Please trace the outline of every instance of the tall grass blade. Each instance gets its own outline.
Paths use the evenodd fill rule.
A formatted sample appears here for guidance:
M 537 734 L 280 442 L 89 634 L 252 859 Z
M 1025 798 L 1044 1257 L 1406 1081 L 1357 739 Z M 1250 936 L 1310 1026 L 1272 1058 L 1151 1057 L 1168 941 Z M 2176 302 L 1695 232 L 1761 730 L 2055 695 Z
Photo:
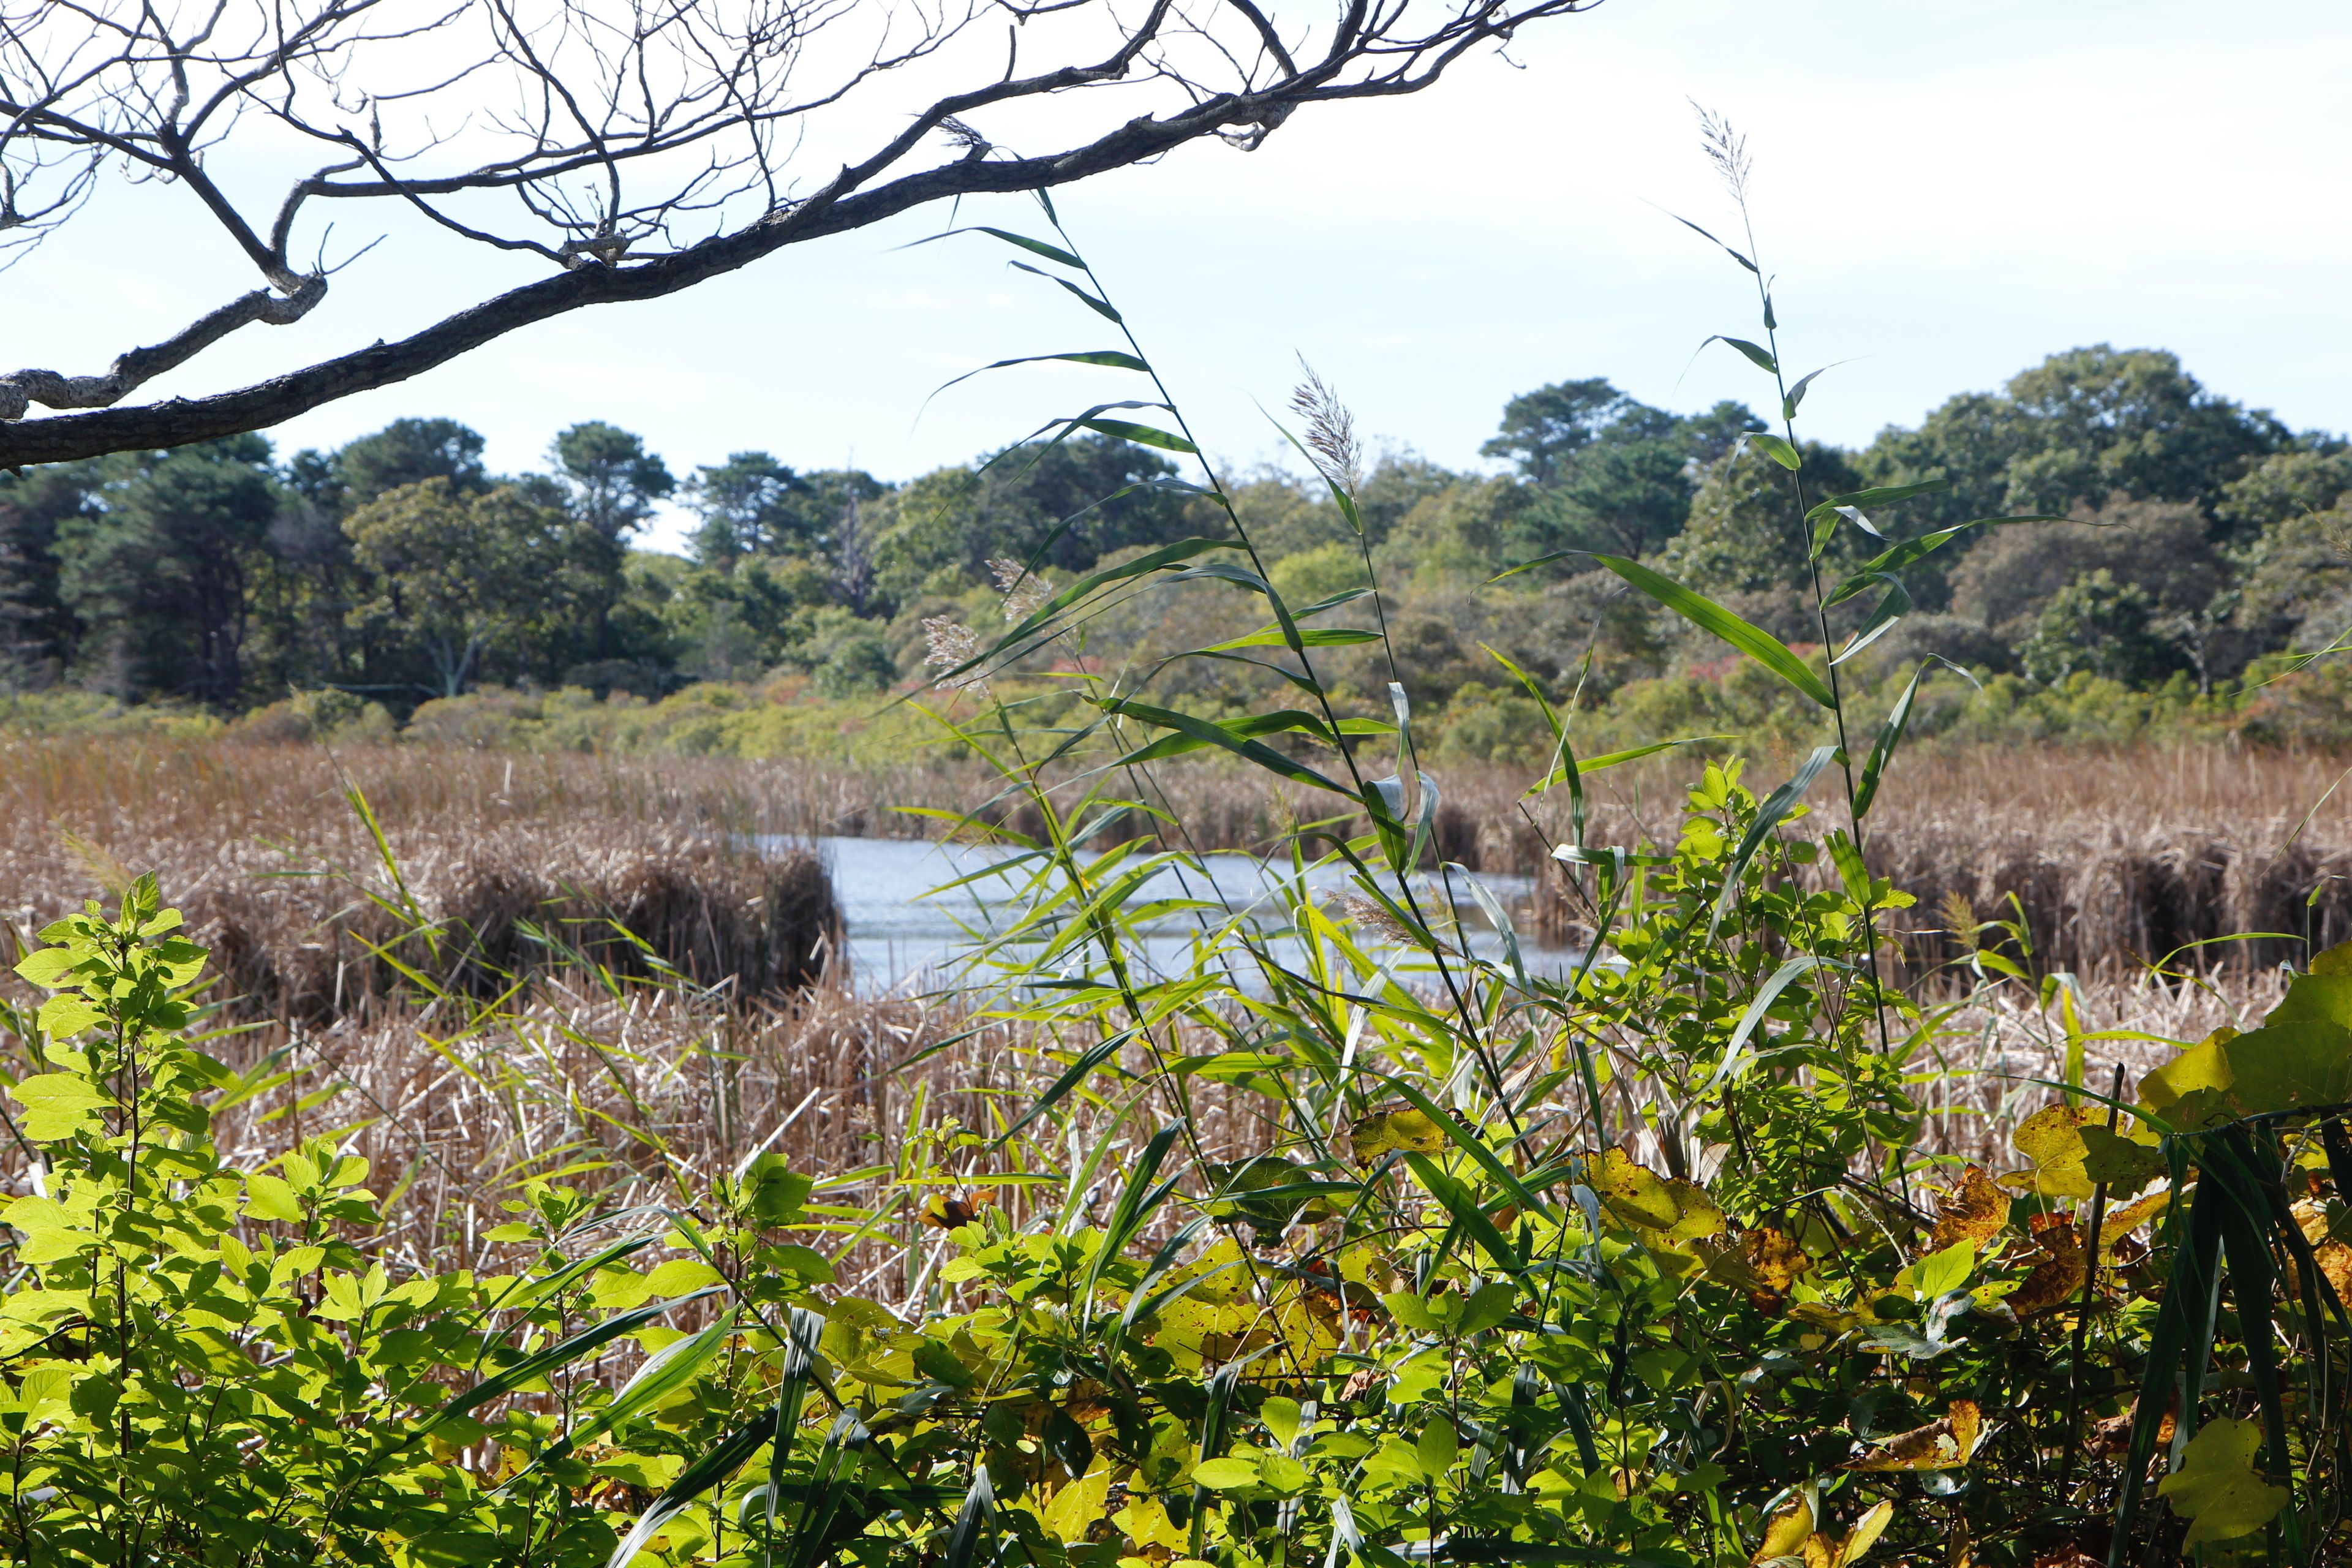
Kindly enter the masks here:
M 1704 596 L 1638 563 L 1620 557 L 1596 553 L 1594 560 L 1641 591 L 1772 670 L 1795 689 L 1827 710 L 1839 706 L 1828 685 L 1778 638 Z

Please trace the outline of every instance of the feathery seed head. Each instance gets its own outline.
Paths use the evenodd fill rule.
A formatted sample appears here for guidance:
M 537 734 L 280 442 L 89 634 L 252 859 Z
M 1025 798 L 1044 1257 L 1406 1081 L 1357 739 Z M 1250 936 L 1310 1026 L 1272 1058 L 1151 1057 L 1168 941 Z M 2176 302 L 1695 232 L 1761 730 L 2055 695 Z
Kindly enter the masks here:
M 1014 623 L 1024 620 L 1043 606 L 1052 595 L 1053 587 L 1042 574 L 1026 571 L 1021 563 L 1008 558 L 989 558 L 987 564 L 998 587 L 1005 595 L 1003 605 L 1004 618 Z
M 1748 181 L 1753 166 L 1743 134 L 1738 133 L 1727 119 L 1692 100 L 1691 104 L 1698 118 L 1704 152 L 1737 205 L 1746 207 Z
M 982 672 L 976 668 L 961 668 L 979 656 L 982 645 L 977 632 L 949 616 L 932 616 L 921 621 L 926 639 L 926 665 L 954 673 L 942 675 L 933 683 L 940 690 L 975 689 L 985 695 L 989 687 Z
M 1305 378 L 1294 390 L 1289 405 L 1307 424 L 1303 441 L 1322 477 L 1332 486 L 1352 497 L 1360 486 L 1362 460 L 1361 447 L 1353 426 L 1352 416 L 1332 388 L 1301 359 Z

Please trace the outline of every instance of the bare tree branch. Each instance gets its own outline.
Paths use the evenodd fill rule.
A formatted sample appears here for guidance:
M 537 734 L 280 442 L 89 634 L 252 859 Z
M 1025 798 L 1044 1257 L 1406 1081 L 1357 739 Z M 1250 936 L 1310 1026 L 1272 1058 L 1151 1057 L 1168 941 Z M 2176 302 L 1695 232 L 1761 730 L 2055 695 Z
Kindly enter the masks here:
M 747 265 L 786 246 L 865 226 L 930 201 L 1058 186 L 1213 137 L 1252 148 L 1302 106 L 1419 91 L 1474 47 L 1504 43 L 1527 24 L 1588 9 L 1599 0 L 1323 0 L 1318 20 L 1272 12 L 1258 0 L 1212 0 L 1196 15 L 1173 0 L 0 0 L 0 257 L 69 220 L 107 166 L 185 189 L 268 285 L 221 307 L 163 342 L 121 354 L 103 376 L 26 369 L 0 376 L 0 468 L 158 447 L 263 428 L 341 397 L 410 378 L 524 326 L 591 305 L 658 298 Z M 291 261 L 313 204 L 394 201 L 469 242 L 533 254 L 562 269 L 415 332 L 233 391 L 125 408 L 119 401 L 249 322 L 294 326 L 328 293 L 327 268 Z M 1008 12 L 1014 19 L 1010 54 L 962 56 L 982 84 L 901 112 L 898 130 L 813 189 L 794 186 L 792 154 L 906 73 L 936 75 L 973 23 Z M 247 121 L 318 144 L 326 158 L 279 196 L 267 228 L 247 217 L 216 169 Z M 1055 100 L 1074 121 L 1106 89 L 1142 95 L 1146 112 L 1080 132 L 1050 155 L 1013 156 L 974 121 L 1010 105 Z M 1022 77 L 1013 68 L 1041 51 L 1071 62 Z M 924 165 L 939 136 L 950 142 L 950 160 Z M 26 419 L 33 404 L 71 412 Z

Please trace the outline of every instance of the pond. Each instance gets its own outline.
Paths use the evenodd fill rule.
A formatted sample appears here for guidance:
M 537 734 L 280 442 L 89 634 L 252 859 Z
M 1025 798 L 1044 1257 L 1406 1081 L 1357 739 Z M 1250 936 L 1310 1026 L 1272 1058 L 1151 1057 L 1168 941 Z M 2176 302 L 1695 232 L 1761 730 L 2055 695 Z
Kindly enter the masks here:
M 917 840 L 835 837 L 818 839 L 845 920 L 848 956 L 856 988 L 867 994 L 923 990 L 946 979 L 972 944 L 972 932 L 1002 929 L 1030 870 L 1027 865 L 993 877 L 984 874 L 1009 851 Z M 1204 857 L 1202 871 L 1163 870 L 1139 890 L 1137 901 L 1191 897 L 1221 901 L 1236 911 L 1256 906 L 1272 924 L 1282 916 L 1265 863 L 1245 854 L 1223 853 Z M 1163 971 L 1185 966 L 1202 917 L 1185 912 L 1150 921 L 1141 927 L 1145 958 Z M 1499 957 L 1503 944 L 1457 871 L 1452 891 L 1475 952 Z M 1532 878 L 1487 874 L 1481 877 L 1523 933 L 1528 931 Z M 1541 948 L 1522 935 L 1522 957 L 1532 973 L 1563 974 L 1582 956 L 1575 950 Z M 1309 873 L 1309 884 L 1336 902 L 1348 885 L 1345 871 L 1336 868 Z M 1425 908 L 1444 903 L 1434 873 L 1416 879 Z M 977 874 L 975 881 L 944 892 L 943 885 Z

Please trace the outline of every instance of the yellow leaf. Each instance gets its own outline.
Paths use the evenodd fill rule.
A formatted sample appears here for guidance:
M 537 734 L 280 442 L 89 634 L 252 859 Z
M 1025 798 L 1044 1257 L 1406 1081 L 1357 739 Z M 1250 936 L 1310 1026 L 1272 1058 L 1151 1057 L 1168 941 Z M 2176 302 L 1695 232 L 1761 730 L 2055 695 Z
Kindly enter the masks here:
M 1591 1172 L 1596 1191 L 1613 1219 L 1630 1227 L 1664 1232 L 1666 1241 L 1684 1242 L 1721 1235 L 1727 1226 L 1720 1209 L 1702 1188 L 1685 1180 L 1662 1178 L 1634 1162 L 1620 1149 L 1605 1150 Z
M 2352 1303 L 2352 1247 L 2331 1239 L 2314 1248 L 2314 1260 L 2335 1291 L 2339 1302 Z
M 1104 1516 L 1110 1480 L 1110 1466 L 1097 1463 L 1088 1475 L 1062 1487 L 1044 1508 L 1042 1519 L 1051 1535 L 1068 1545 L 1085 1541 L 1092 1525 Z
M 1970 1401 L 1954 1401 L 1946 1418 L 1887 1439 L 1877 1452 L 1846 1463 L 1842 1468 L 1856 1471 L 1931 1471 L 1956 1468 L 1969 1461 L 1981 1431 L 1981 1416 L 1978 1406 Z
M 2216 1110 L 2233 1079 L 2225 1047 L 2240 1031 L 2225 1026 L 2162 1067 L 2147 1074 L 2138 1084 L 2139 1100 L 2152 1111 L 2176 1124 L 2201 1125 L 2210 1110 Z
M 1373 1111 L 1360 1119 L 1353 1126 L 1350 1136 L 1351 1149 L 1359 1163 L 1370 1164 L 1390 1150 L 1431 1154 L 1444 1152 L 1447 1145 L 1446 1134 L 1430 1116 L 1407 1105 L 1399 1102 Z
M 2141 1226 L 2162 1215 L 2170 1202 L 2171 1193 L 2167 1188 L 2104 1216 L 2101 1227 L 2101 1247 L 2109 1247 Z
M 1806 1542 L 1813 1534 L 1814 1515 L 1807 1498 L 1801 1494 L 1791 1500 L 1768 1521 L 1762 1542 L 1753 1561 L 1759 1565 L 1800 1555 Z
M 1883 1500 L 1864 1515 L 1848 1534 L 1839 1549 L 1835 1568 L 1848 1568 L 1861 1558 L 1878 1539 L 1893 1518 L 1895 1510 L 1892 1500 Z
M 1696 1240 L 1689 1248 L 1690 1254 L 1696 1258 L 1707 1276 L 1722 1283 L 1735 1286 L 1753 1293 L 1762 1292 L 1763 1284 L 1748 1259 L 1747 1249 L 1740 1237 L 1718 1237 Z
M 1858 1326 L 1862 1321 L 1857 1314 L 1839 1310 L 1819 1302 L 1799 1301 L 1788 1307 L 1788 1317 L 1832 1335 L 1844 1333 Z
M 2006 1226 L 2011 1205 L 2011 1198 L 1996 1185 L 1981 1167 L 1970 1163 L 1958 1184 L 1939 1206 L 1937 1222 L 1928 1247 L 1930 1251 L 1937 1251 L 1961 1241 L 1971 1242 L 1981 1254 L 1988 1243 Z
M 2001 1184 L 2048 1197 L 2089 1198 L 2095 1189 L 2084 1168 L 2088 1152 L 2079 1131 L 2085 1117 L 2080 1110 L 2056 1104 L 2021 1121 L 2012 1136 L 2012 1143 L 2032 1163 L 2032 1169 L 2002 1175 Z
M 1624 1225 L 1651 1229 L 1664 1229 L 1675 1224 L 1679 1215 L 1664 1181 L 1633 1161 L 1622 1149 L 1605 1149 L 1591 1172 L 1595 1190 L 1613 1217 Z
M 2206 1423 L 2190 1440 L 2180 1468 L 2161 1481 L 2158 1491 L 2170 1500 L 2175 1513 L 2193 1521 L 2183 1543 L 2189 1546 L 2247 1534 L 2263 1526 L 2285 1506 L 2290 1495 L 2286 1489 L 2269 1484 L 2254 1471 L 2253 1461 L 2263 1437 L 2257 1423 L 2223 1417 Z
M 1150 1495 L 1131 1496 L 1126 1505 L 1111 1516 L 1112 1521 L 1134 1546 L 1147 1550 L 1156 1546 L 1172 1553 L 1182 1553 L 1189 1545 L 1188 1532 L 1172 1522 L 1160 1497 Z

